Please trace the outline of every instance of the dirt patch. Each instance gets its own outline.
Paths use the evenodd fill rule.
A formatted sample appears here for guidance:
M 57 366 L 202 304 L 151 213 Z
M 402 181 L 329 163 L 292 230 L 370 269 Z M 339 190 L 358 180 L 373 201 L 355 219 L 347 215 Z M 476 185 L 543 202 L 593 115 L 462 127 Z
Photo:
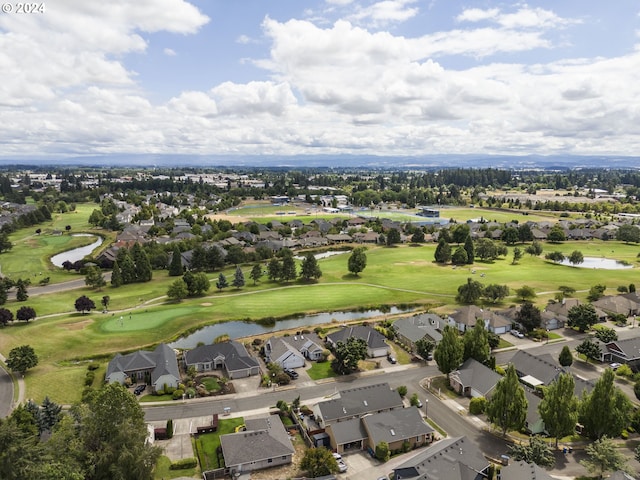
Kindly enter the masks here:
M 84 329 L 85 328 L 89 325 L 93 323 L 95 321 L 92 319 L 87 319 L 82 321 L 70 323 L 62 324 L 61 327 L 71 331 L 75 331 Z
M 209 214 L 205 215 L 205 219 L 216 220 L 226 220 L 234 224 L 252 221 L 247 217 L 233 215 L 229 215 L 221 213 L 215 213 L 213 214 Z
M 212 303 L 207 302 L 199 304 L 204 307 L 207 307 L 212 306 Z

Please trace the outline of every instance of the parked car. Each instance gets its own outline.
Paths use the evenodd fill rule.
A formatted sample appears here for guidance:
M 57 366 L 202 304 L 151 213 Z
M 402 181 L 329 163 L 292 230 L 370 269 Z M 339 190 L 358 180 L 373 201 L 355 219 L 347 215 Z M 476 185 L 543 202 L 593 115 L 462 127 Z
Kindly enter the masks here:
M 390 355 L 387 356 L 388 361 L 392 364 L 396 364 L 397 362 L 396 358 L 394 356 Z
M 525 336 L 524 334 L 517 330 L 511 330 L 511 334 L 516 337 L 519 338 L 524 338 Z
M 417 409 L 418 408 L 422 408 L 423 406 L 423 404 L 421 400 L 419 398 L 416 404 Z
M 335 461 L 339 461 L 342 460 L 342 456 L 338 453 L 334 452 L 332 452 L 332 456 L 337 460 Z
M 298 373 L 293 370 L 287 369 L 282 370 L 292 379 L 297 379 L 299 375 Z
M 337 462 L 340 474 L 341 473 L 343 473 L 347 471 L 348 467 L 344 461 L 342 460 L 338 460 Z
M 144 385 L 139 385 L 135 387 L 134 392 L 135 395 L 139 395 L 146 390 L 146 385 L 142 384 Z
M 609 365 L 610 368 L 615 371 L 621 366 L 623 366 L 619 363 L 615 362 Z

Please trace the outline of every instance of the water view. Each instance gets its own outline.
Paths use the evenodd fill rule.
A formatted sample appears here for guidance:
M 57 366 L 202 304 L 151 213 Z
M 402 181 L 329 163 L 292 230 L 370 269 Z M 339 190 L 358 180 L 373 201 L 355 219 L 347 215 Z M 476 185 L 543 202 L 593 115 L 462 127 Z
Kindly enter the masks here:
M 328 312 L 291 319 L 277 321 L 274 325 L 266 326 L 251 322 L 234 321 L 221 323 L 204 327 L 193 333 L 170 344 L 169 347 L 183 349 L 194 348 L 200 343 L 211 344 L 215 338 L 225 334 L 234 339 L 294 328 L 301 328 L 315 325 L 356 320 L 412 311 L 409 309 L 400 309 L 392 306 L 388 312 L 380 310 L 371 310 L 359 312 Z
M 579 268 L 600 269 L 616 270 L 614 269 L 630 269 L 634 266 L 614 259 L 601 258 L 595 257 L 584 257 L 583 263 L 575 265 L 570 263 L 566 257 L 560 264 Z
M 74 237 L 94 237 L 97 239 L 92 243 L 85 246 L 72 249 L 55 255 L 51 257 L 51 262 L 58 267 L 62 267 L 65 261 L 73 262 L 81 260 L 87 255 L 91 254 L 95 248 L 101 245 L 103 241 L 102 237 L 89 234 L 73 234 Z

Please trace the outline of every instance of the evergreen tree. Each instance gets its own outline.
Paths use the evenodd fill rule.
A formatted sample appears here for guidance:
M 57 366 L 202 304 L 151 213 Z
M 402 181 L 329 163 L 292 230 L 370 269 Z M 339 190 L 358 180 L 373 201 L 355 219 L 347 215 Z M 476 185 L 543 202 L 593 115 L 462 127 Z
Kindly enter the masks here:
M 116 259 L 113 266 L 111 280 L 111 285 L 116 288 L 122 285 L 123 283 L 121 271 L 118 261 Z
M 224 259 L 221 252 L 215 244 L 206 250 L 206 271 L 212 271 L 222 267 L 224 264 Z
M 317 260 L 312 253 L 308 253 L 303 260 L 301 264 L 301 269 L 300 276 L 305 280 L 317 279 L 321 277 L 322 273 L 318 265 Z
M 474 328 L 466 331 L 463 337 L 464 350 L 463 361 L 472 358 L 485 365 L 488 362 L 491 352 L 488 339 L 488 333 L 483 319 L 477 319 Z
M 523 461 L 529 464 L 535 463 L 537 465 L 544 467 L 552 467 L 555 463 L 555 457 L 553 452 L 546 441 L 538 435 L 534 435 L 529 438 L 529 445 L 517 443 L 509 447 L 509 455 L 516 461 Z
M 245 280 L 244 275 L 239 265 L 237 265 L 234 274 L 234 278 L 232 282 L 232 286 L 237 289 L 243 288 L 245 284 Z
M 169 268 L 169 276 L 179 276 L 183 275 L 183 268 L 181 254 L 179 247 L 176 245 L 173 250 L 171 261 Z
M 367 263 L 366 248 L 364 247 L 356 247 L 352 252 L 348 260 L 348 271 L 356 276 L 366 268 Z
M 558 447 L 558 439 L 572 433 L 578 420 L 578 400 L 574 393 L 575 383 L 573 376 L 569 373 L 563 373 L 552 383 L 544 389 L 544 397 L 538 406 L 538 411 L 545 425 L 546 429 L 551 436 L 555 438 L 555 446 Z
M 135 265 L 128 249 L 122 247 L 118 252 L 118 261 L 120 266 L 120 270 L 123 284 L 126 285 L 136 282 L 136 272 Z
M 288 249 L 283 249 L 282 262 L 281 281 L 288 282 L 295 279 L 297 276 L 295 260 L 292 252 Z
M 474 263 L 475 251 L 474 245 L 471 236 L 467 236 L 465 240 L 463 248 L 464 248 L 467 254 L 467 264 L 472 264 Z
M 222 273 L 220 273 L 218 279 L 219 280 L 216 282 L 216 286 L 221 292 L 224 288 L 228 287 L 228 282 L 226 276 Z
M 135 276 L 137 282 L 149 282 L 152 278 L 152 269 L 151 264 L 149 258 L 147 254 L 140 244 L 136 242 L 132 249 L 132 258 L 135 265 Z
M 442 338 L 436 347 L 434 353 L 434 358 L 440 371 L 446 375 L 448 380 L 450 373 L 458 368 L 462 362 L 464 351 L 464 345 L 456 329 L 450 325 L 446 325 L 442 331 Z
M 99 266 L 90 266 L 86 268 L 85 280 L 85 284 L 90 287 L 100 289 L 106 285 L 106 281 Z
M 28 280 L 18 279 L 16 283 L 16 289 L 17 287 L 16 296 L 17 301 L 21 302 L 26 301 L 29 297 L 27 290 L 27 285 L 28 287 L 29 282 Z
M 528 403 L 526 399 L 524 390 L 520 383 L 514 366 L 511 363 L 507 369 L 505 377 L 498 382 L 490 399 L 485 410 L 489 421 L 501 429 L 504 437 L 509 430 L 518 430 L 525 426 Z
M 199 271 L 207 269 L 207 254 L 206 250 L 203 246 L 199 244 L 193 248 L 191 257 L 190 266 L 191 270 Z
M 257 264 L 253 266 L 249 276 L 254 281 L 254 285 L 256 285 L 257 281 L 259 281 L 262 275 L 262 266 L 259 264 Z
M 458 288 L 458 293 L 456 297 L 456 301 L 466 304 L 473 304 L 477 302 L 481 297 L 484 290 L 484 286 L 480 282 L 472 280 L 469 276 L 466 284 L 460 285 Z
M 606 369 L 596 383 L 592 391 L 588 394 L 584 394 L 580 406 L 579 422 L 584 426 L 585 433 L 592 439 L 596 440 L 605 436 L 618 437 L 624 428 L 628 425 L 630 416 L 633 406 L 628 398 L 619 388 L 614 385 L 614 379 L 615 375 L 612 369 Z
M 572 365 L 573 361 L 573 356 L 570 349 L 566 344 L 562 349 L 559 355 L 558 361 L 561 366 L 564 367 L 568 367 Z
M 269 280 L 273 281 L 277 281 L 280 279 L 282 272 L 282 267 L 281 263 L 278 259 L 274 257 L 269 262 L 267 267 L 268 275 Z
M 448 263 L 451 259 L 451 248 L 449 244 L 442 238 L 439 241 L 435 251 L 434 258 L 437 263 Z
M 468 259 L 466 250 L 461 246 L 460 246 L 458 247 L 457 247 L 453 254 L 451 258 L 451 262 L 455 265 L 464 265 L 468 263 Z

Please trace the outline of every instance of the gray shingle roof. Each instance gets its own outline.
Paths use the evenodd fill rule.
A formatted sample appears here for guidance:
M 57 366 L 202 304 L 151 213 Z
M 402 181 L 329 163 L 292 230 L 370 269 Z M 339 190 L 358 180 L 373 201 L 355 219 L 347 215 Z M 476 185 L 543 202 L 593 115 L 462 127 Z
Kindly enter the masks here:
M 545 470 L 535 464 L 529 464 L 522 461 L 510 463 L 509 465 L 501 467 L 501 476 L 502 480 L 554 480 L 554 477 L 550 476 Z
M 546 385 L 553 381 L 558 375 L 564 371 L 555 361 L 552 356 L 548 354 L 537 356 L 531 354 L 524 350 L 519 350 L 512 358 L 510 363 L 514 365 L 519 374 L 531 376 L 535 378 Z
M 368 436 L 363 424 L 360 418 L 355 418 L 353 419 L 334 423 L 327 427 L 333 434 L 335 440 L 338 445 L 360 441 L 366 439 Z
M 223 359 L 225 367 L 228 371 L 232 371 L 255 367 L 259 365 L 258 361 L 249 355 L 244 345 L 236 341 L 230 341 L 200 346 L 185 352 L 185 364 L 192 365 L 199 363 L 203 363 L 212 362 L 216 359 Z
M 318 404 L 318 408 L 325 423 L 329 423 L 342 418 L 360 417 L 366 414 L 403 407 L 403 403 L 401 398 L 397 391 L 391 389 L 388 383 L 383 383 L 344 390 L 340 392 L 340 398 L 325 401 Z
M 442 334 L 435 329 L 443 319 L 434 314 L 422 314 L 401 318 L 395 321 L 393 325 L 398 333 L 415 343 L 417 341 L 423 338 L 427 335 L 436 342 L 439 342 L 442 338 Z M 435 325 L 431 323 L 435 321 Z
M 434 432 L 433 428 L 424 422 L 420 413 L 416 407 L 399 409 L 366 416 L 361 419 L 370 436 L 371 444 L 377 445 L 381 441 L 389 443 L 429 434 Z
M 468 358 L 458 370 L 451 373 L 451 376 L 456 378 L 459 383 L 464 387 L 468 387 L 472 388 L 485 396 L 491 391 L 502 377 L 497 373 L 474 359 Z
M 365 340 L 369 348 L 374 349 L 388 347 L 388 346 L 383 335 L 372 328 L 367 326 L 355 326 L 351 327 L 347 327 L 326 336 L 328 339 L 335 344 L 339 342 L 345 343 L 347 339 L 353 337 Z
M 119 372 L 128 373 L 143 370 L 152 370 L 151 376 L 152 382 L 164 374 L 170 374 L 179 380 L 180 376 L 175 353 L 167 344 L 159 344 L 154 351 L 147 351 L 141 350 L 125 355 L 118 354 L 108 363 L 106 375 L 108 378 L 112 373 Z

